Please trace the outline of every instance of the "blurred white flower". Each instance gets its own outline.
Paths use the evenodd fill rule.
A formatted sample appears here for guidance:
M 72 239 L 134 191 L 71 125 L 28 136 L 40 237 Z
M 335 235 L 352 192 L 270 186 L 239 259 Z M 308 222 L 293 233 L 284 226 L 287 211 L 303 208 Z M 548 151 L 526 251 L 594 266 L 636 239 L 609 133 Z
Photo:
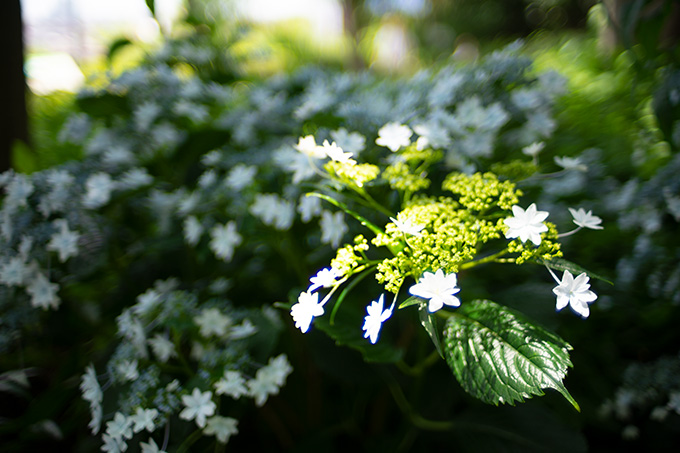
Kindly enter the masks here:
M 318 216 L 322 212 L 322 208 L 321 199 L 317 197 L 313 196 L 308 196 L 304 195 L 301 196 L 298 204 L 297 211 L 301 215 L 301 220 L 305 223 L 309 222 L 313 217 Z
M 188 421 L 195 420 L 196 424 L 201 428 L 206 427 L 206 417 L 212 416 L 215 412 L 216 406 L 212 399 L 212 391 L 201 392 L 198 388 L 194 388 L 191 395 L 182 395 L 182 402 L 185 407 L 179 415 L 180 418 Z
M 132 438 L 133 433 L 131 428 L 132 422 L 129 417 L 126 416 L 120 412 L 115 412 L 114 419 L 106 423 L 107 428 L 106 431 L 108 435 L 115 439 L 119 440 L 123 438 L 128 439 Z M 122 448 L 121 450 L 125 450 L 127 448 Z
M 27 266 L 23 257 L 19 256 L 16 256 L 11 258 L 0 266 L 0 282 L 8 286 L 19 286 L 25 284 L 25 283 L 32 273 L 31 267 Z
M 117 184 L 120 189 L 129 190 L 133 190 L 153 184 L 153 177 L 149 174 L 145 168 L 141 168 L 135 167 L 125 172 L 120 178 Z
M 228 395 L 235 399 L 239 399 L 241 396 L 249 394 L 246 386 L 246 382 L 242 374 L 238 371 L 225 371 L 224 376 L 214 384 L 216 395 Z
M 396 152 L 402 147 L 410 145 L 410 137 L 412 136 L 413 132 L 408 126 L 394 122 L 390 122 L 381 127 L 378 132 L 378 137 L 375 142 L 377 144 L 389 148 L 392 152 Z
M 196 245 L 199 241 L 202 235 L 204 230 L 202 225 L 198 219 L 194 216 L 190 216 L 184 219 L 183 228 L 184 238 L 186 242 L 190 245 Z
M 253 203 L 249 209 L 250 213 L 261 220 L 267 225 L 273 226 L 279 230 L 286 230 L 290 228 L 293 222 L 295 215 L 295 209 L 293 203 L 287 201 L 274 194 L 257 194 Z
M 522 148 L 522 153 L 533 158 L 537 157 L 539 153 L 543 150 L 545 146 L 545 142 L 535 142 L 531 144 Z
M 155 442 L 153 438 L 149 438 L 149 442 L 145 443 L 146 442 L 140 442 L 141 453 L 167 453 L 163 450 L 160 450 L 158 446 Z
M 329 243 L 334 248 L 338 246 L 344 235 L 348 230 L 348 228 L 344 220 L 343 212 L 339 211 L 334 214 L 329 211 L 324 210 L 321 215 L 320 226 L 322 231 L 322 235 L 321 239 L 322 243 Z
M 210 233 L 211 239 L 209 246 L 216 256 L 226 261 L 230 261 L 233 255 L 235 247 L 241 244 L 242 238 L 236 230 L 236 224 L 233 220 L 224 225 L 217 225 L 211 229 Z
M 573 222 L 580 227 L 588 228 L 593 229 L 602 229 L 604 228 L 598 224 L 602 223 L 602 219 L 597 216 L 592 215 L 592 211 L 590 210 L 586 212 L 582 207 L 577 210 L 568 208 L 573 218 Z
M 312 158 L 319 159 L 325 158 L 326 154 L 322 147 L 318 146 L 313 135 L 309 135 L 304 137 L 300 137 L 298 142 L 296 145 L 292 146 L 301 153 Z
M 69 230 L 67 221 L 64 219 L 58 219 L 53 222 L 53 225 L 60 230 L 53 234 L 47 245 L 46 249 L 50 251 L 54 251 L 58 253 L 60 262 L 64 262 L 69 258 L 78 255 L 78 241 L 80 237 L 80 234 L 74 231 Z
M 88 178 L 85 184 L 86 193 L 83 197 L 82 202 L 86 208 L 95 209 L 105 205 L 109 202 L 111 193 L 115 186 L 115 184 L 109 174 L 101 172 L 92 175 Z
M 326 139 L 321 147 L 326 156 L 330 158 L 331 160 L 343 163 L 349 163 L 353 161 L 351 158 L 354 155 L 350 152 L 345 152 L 335 142 L 329 143 Z
M 412 286 L 409 290 L 409 294 L 429 300 L 428 309 L 431 313 L 440 309 L 445 305 L 456 307 L 460 306 L 460 300 L 454 294 L 458 293 L 461 289 L 457 287 L 457 275 L 453 273 L 446 275 L 441 268 L 434 273 L 428 272 L 424 272 L 417 284 Z
M 587 166 L 581 162 L 580 158 L 574 158 L 566 156 L 555 156 L 554 160 L 556 164 L 566 170 L 574 170 L 583 172 L 587 171 Z
M 140 407 L 138 407 L 135 414 L 130 417 L 130 421 L 134 424 L 132 428 L 134 433 L 138 433 L 146 429 L 150 433 L 155 430 L 155 426 L 154 421 L 158 417 L 159 413 L 157 409 L 143 409 Z
M 117 371 L 123 381 L 134 381 L 139 377 L 139 373 L 137 368 L 138 364 L 137 360 L 129 361 L 131 360 L 122 360 L 117 366 Z
M 234 325 L 230 330 L 229 339 L 240 339 L 245 338 L 252 335 L 257 332 L 257 328 L 255 326 L 249 319 L 244 319 L 241 324 Z
M 60 300 L 57 294 L 59 287 L 56 283 L 52 283 L 41 273 L 37 273 L 34 278 L 26 287 L 26 291 L 31 297 L 31 306 L 38 307 L 45 309 L 45 310 L 51 307 L 55 309 L 60 305 Z
M 220 310 L 216 308 L 202 309 L 200 315 L 194 317 L 194 321 L 200 330 L 200 334 L 204 337 L 207 338 L 213 335 L 218 337 L 222 337 L 226 335 L 227 329 L 232 323 L 231 318 L 222 314 Z
M 216 415 L 207 420 L 207 425 L 203 431 L 206 434 L 215 436 L 220 443 L 226 444 L 231 436 L 238 433 L 238 427 L 237 429 L 238 420 L 233 418 Z
M 364 338 L 369 338 L 371 343 L 374 344 L 377 342 L 378 336 L 383 323 L 391 317 L 394 307 L 394 303 L 387 309 L 383 310 L 384 302 L 384 294 L 381 294 L 379 300 L 371 302 L 366 308 L 368 314 L 364 319 L 364 324 L 362 328 L 365 331 Z
M 583 318 L 589 317 L 589 309 L 588 304 L 597 299 L 597 295 L 590 290 L 589 277 L 584 273 L 579 274 L 576 278 L 567 270 L 564 271 L 562 279 L 558 279 L 553 272 L 549 269 L 550 273 L 559 285 L 552 290 L 557 297 L 556 308 L 558 311 L 569 305 L 572 310 Z
M 171 357 L 175 357 L 176 353 L 174 344 L 168 339 L 167 335 L 162 335 L 158 332 L 154 337 L 149 339 L 148 342 L 151 347 L 152 351 L 158 360 L 163 363 L 167 362 Z
M 319 303 L 319 293 L 302 292 L 298 298 L 298 302 L 291 307 L 291 315 L 295 323 L 295 327 L 300 329 L 302 333 L 306 333 L 308 330 L 314 317 L 320 316 L 324 314 L 324 310 L 323 305 Z
M 344 150 L 353 154 L 356 155 L 364 150 L 366 140 L 364 136 L 357 132 L 349 132 L 344 128 L 340 128 L 330 132 L 331 137 L 335 143 Z
M 243 164 L 236 164 L 230 171 L 225 181 L 226 187 L 237 192 L 253 183 L 257 172 L 257 167 Z
M 538 211 L 534 202 L 526 210 L 516 205 L 511 208 L 514 216 L 504 219 L 504 224 L 510 228 L 505 234 L 506 238 L 510 239 L 518 237 L 523 243 L 530 239 L 536 245 L 540 245 L 541 241 L 540 233 L 548 231 L 548 227 L 542 222 L 548 217 L 549 213 L 545 211 Z

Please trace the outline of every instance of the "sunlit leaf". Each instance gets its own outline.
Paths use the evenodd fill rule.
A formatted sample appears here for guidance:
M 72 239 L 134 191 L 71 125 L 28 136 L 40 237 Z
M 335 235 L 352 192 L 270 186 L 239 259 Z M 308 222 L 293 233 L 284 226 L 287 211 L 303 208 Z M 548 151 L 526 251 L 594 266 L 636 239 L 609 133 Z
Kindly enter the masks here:
M 474 397 L 491 404 L 522 402 L 534 395 L 544 395 L 543 390 L 549 388 L 557 390 L 579 411 L 579 406 L 567 390 L 563 383 L 568 367 L 572 366 L 568 353 L 572 347 L 556 335 L 536 325 L 520 314 L 488 300 L 480 300 L 464 304 L 454 312 L 445 325 L 443 342 L 445 358 L 462 387 Z

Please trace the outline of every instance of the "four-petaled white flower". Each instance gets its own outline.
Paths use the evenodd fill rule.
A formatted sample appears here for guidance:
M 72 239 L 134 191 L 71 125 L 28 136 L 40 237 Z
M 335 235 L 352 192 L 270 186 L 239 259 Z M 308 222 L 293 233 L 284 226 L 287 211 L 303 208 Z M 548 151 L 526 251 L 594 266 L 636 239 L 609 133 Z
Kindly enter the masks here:
M 586 212 L 582 207 L 577 210 L 568 207 L 570 212 L 573 217 L 573 222 L 580 227 L 594 229 L 602 229 L 604 228 L 599 224 L 603 222 L 600 217 L 592 215 L 592 211 L 590 210 Z
M 442 269 L 438 269 L 435 273 L 428 272 L 424 272 L 417 284 L 408 289 L 410 294 L 429 300 L 428 309 L 431 313 L 440 309 L 445 305 L 456 307 L 460 306 L 460 300 L 454 294 L 458 293 L 461 289 L 457 287 L 457 278 L 455 273 L 446 275 Z
M 550 214 L 546 211 L 538 211 L 534 202 L 525 210 L 515 204 L 512 208 L 514 217 L 505 218 L 504 222 L 509 228 L 505 234 L 506 238 L 510 239 L 518 237 L 523 243 L 530 239 L 536 245 L 540 245 L 541 241 L 540 233 L 548 231 L 548 227 L 543 222 Z
M 420 233 L 425 227 L 425 225 L 415 224 L 412 223 L 411 219 L 407 218 L 402 221 L 391 217 L 390 219 L 394 224 L 398 230 L 405 234 L 416 236 L 420 236 L 422 234 Z
M 309 135 L 307 136 L 299 138 L 298 144 L 293 146 L 297 150 L 302 153 L 313 158 L 320 159 L 325 158 L 326 154 L 322 147 L 320 147 L 316 144 L 315 139 L 313 135 Z
M 353 154 L 350 152 L 345 152 L 334 142 L 330 143 L 325 139 L 321 148 L 327 157 L 329 157 L 331 160 L 343 163 L 349 163 Z
M 212 400 L 212 391 L 201 392 L 198 388 L 194 388 L 191 395 L 182 395 L 182 401 L 185 406 L 179 416 L 181 418 L 188 421 L 195 420 L 196 424 L 201 428 L 205 427 L 206 423 L 206 417 L 214 415 L 216 407 L 215 403 Z
M 383 323 L 391 317 L 394 307 L 394 303 L 387 309 L 383 310 L 384 302 L 384 294 L 381 294 L 380 298 L 376 301 L 372 301 L 370 305 L 366 307 L 368 315 L 364 317 L 365 321 L 362 329 L 365 331 L 364 338 L 369 338 L 371 343 L 374 344 L 377 342 L 378 336 Z
M 202 336 L 206 338 L 210 337 L 212 335 L 219 337 L 225 336 L 227 332 L 227 328 L 232 324 L 231 318 L 221 313 L 219 309 L 215 308 L 210 308 L 208 309 L 203 309 L 198 316 L 194 317 L 194 321 L 199 328 Z
M 588 304 L 597 299 L 597 295 L 590 290 L 589 277 L 584 273 L 579 274 L 576 278 L 566 269 L 560 282 L 551 270 L 550 273 L 559 285 L 552 290 L 557 297 L 556 308 L 558 311 L 569 305 L 572 310 L 583 318 L 589 317 L 589 309 Z
M 207 420 L 207 425 L 203 431 L 206 434 L 215 436 L 220 443 L 226 444 L 231 436 L 238 433 L 238 427 L 237 429 L 238 420 L 233 418 L 216 415 Z
M 324 314 L 324 310 L 323 305 L 319 303 L 319 293 L 302 292 L 298 298 L 298 303 L 292 306 L 290 313 L 295 323 L 295 327 L 300 329 L 303 334 L 307 332 L 311 324 L 313 318 Z
M 378 132 L 378 137 L 375 142 L 379 145 L 389 148 L 392 152 L 396 152 L 402 147 L 408 146 L 410 143 L 410 138 L 413 133 L 411 129 L 408 126 L 394 122 L 390 122 L 381 127 Z
M 337 279 L 341 274 L 335 269 L 331 267 L 322 269 L 314 276 L 310 278 L 310 285 L 307 291 L 312 292 L 319 288 L 328 288 L 334 285 L 337 281 Z

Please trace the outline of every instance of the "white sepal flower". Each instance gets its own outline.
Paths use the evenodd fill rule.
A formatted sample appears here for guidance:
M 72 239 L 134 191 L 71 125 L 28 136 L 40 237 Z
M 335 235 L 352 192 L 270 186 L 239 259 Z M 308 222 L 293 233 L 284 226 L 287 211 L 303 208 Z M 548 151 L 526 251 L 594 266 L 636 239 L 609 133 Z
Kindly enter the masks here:
M 194 321 L 199 328 L 201 336 L 207 338 L 213 335 L 218 337 L 222 337 L 226 335 L 227 329 L 232 323 L 231 318 L 221 313 L 219 309 L 215 308 L 202 309 L 200 315 L 194 317 Z
M 588 304 L 597 299 L 597 295 L 590 290 L 589 277 L 584 273 L 579 274 L 576 278 L 566 269 L 560 282 L 551 270 L 551 274 L 558 284 L 552 291 L 557 296 L 556 305 L 556 310 L 558 311 L 569 305 L 572 310 L 583 318 L 589 317 L 589 309 Z
M 587 166 L 581 162 L 580 158 L 574 158 L 566 156 L 557 156 L 553 158 L 557 165 L 561 167 L 565 170 L 574 170 L 583 172 L 587 172 Z
M 540 245 L 541 241 L 540 233 L 548 231 L 548 227 L 543 222 L 550 214 L 546 211 L 538 211 L 534 202 L 525 210 L 515 204 L 512 208 L 513 217 L 505 218 L 504 222 L 509 228 L 505 234 L 506 238 L 510 239 L 518 237 L 523 243 L 530 239 L 536 245 Z
M 123 438 L 127 439 L 131 439 L 133 434 L 131 426 L 132 424 L 132 420 L 120 412 L 116 412 L 113 420 L 107 422 L 106 427 L 107 425 L 106 433 L 113 438 L 119 440 Z
M 150 433 L 155 430 L 155 426 L 154 421 L 158 417 L 159 413 L 157 409 L 143 409 L 140 407 L 138 407 L 135 414 L 130 417 L 130 419 L 133 424 L 132 429 L 134 433 L 138 433 L 146 429 Z
M 579 208 L 577 211 L 572 208 L 568 208 L 573 218 L 573 222 L 580 227 L 594 229 L 603 229 L 603 227 L 599 225 L 603 221 L 600 217 L 592 215 L 592 211 L 590 210 L 586 212 L 583 208 Z
M 333 286 L 337 282 L 337 278 L 340 277 L 340 273 L 335 269 L 331 267 L 322 269 L 314 276 L 310 278 L 310 285 L 307 291 L 312 292 L 319 288 L 329 288 Z
M 140 442 L 141 453 L 167 453 L 163 450 L 160 450 L 158 446 L 155 442 L 153 438 L 150 438 L 148 443 Z
M 320 226 L 322 231 L 321 242 L 324 243 L 330 243 L 332 247 L 337 248 L 344 235 L 348 230 L 348 228 L 344 220 L 344 214 L 341 210 L 333 214 L 329 211 L 324 210 L 321 214 Z
M 64 219 L 57 219 L 53 224 L 59 231 L 53 234 L 46 248 L 50 251 L 54 251 L 58 253 L 60 262 L 65 262 L 69 258 L 78 255 L 78 241 L 80 237 L 80 234 L 69 229 L 67 221 Z
M 111 193 L 115 186 L 115 184 L 109 174 L 101 172 L 92 175 L 88 178 L 85 184 L 86 192 L 82 200 L 83 206 L 87 208 L 94 209 L 101 207 L 108 203 L 111 197 Z
M 381 127 L 378 132 L 378 137 L 375 142 L 379 145 L 389 148 L 392 152 L 396 152 L 402 147 L 410 145 L 410 138 L 413 133 L 411 129 L 408 126 L 394 122 L 390 122 Z
M 237 231 L 236 224 L 234 221 L 230 221 L 224 225 L 217 225 L 211 229 L 210 233 L 211 239 L 209 246 L 216 256 L 226 261 L 230 261 L 233 255 L 235 247 L 241 244 L 242 240 L 241 236 Z
M 535 142 L 531 144 L 522 148 L 522 153 L 533 158 L 536 158 L 540 152 L 544 149 L 546 143 L 542 142 Z
M 460 306 L 460 300 L 454 294 L 458 293 L 461 289 L 457 287 L 457 277 L 455 273 L 445 275 L 442 269 L 438 269 L 435 273 L 428 272 L 424 272 L 417 284 L 412 286 L 409 290 L 409 294 L 429 300 L 428 309 L 431 313 L 440 309 L 445 305 L 456 307 Z
M 331 160 L 343 163 L 349 163 L 353 154 L 349 152 L 345 152 L 334 142 L 330 143 L 325 139 L 321 148 L 327 157 L 329 157 Z
M 163 335 L 158 332 L 154 337 L 148 340 L 148 344 L 152 347 L 150 348 L 158 360 L 162 363 L 166 363 L 171 357 L 175 357 L 177 356 L 173 342 L 168 339 L 167 334 Z
M 292 306 L 290 313 L 295 323 L 295 327 L 300 329 L 302 333 L 306 333 L 308 330 L 314 317 L 320 316 L 324 314 L 324 310 L 323 305 L 319 303 L 319 293 L 302 292 L 298 298 L 298 303 Z
M 215 436 L 220 443 L 226 444 L 231 436 L 238 433 L 238 427 L 237 429 L 238 420 L 233 418 L 216 415 L 207 420 L 207 425 L 203 431 L 206 434 Z
M 225 371 L 224 377 L 218 380 L 214 385 L 216 395 L 228 395 L 235 399 L 239 399 L 241 396 L 249 394 L 246 386 L 246 382 L 242 374 L 238 371 Z
M 185 406 L 179 416 L 181 418 L 188 421 L 195 420 L 196 424 L 201 428 L 206 427 L 206 417 L 214 415 L 216 407 L 215 403 L 212 400 L 212 391 L 201 392 L 198 388 L 194 388 L 191 395 L 182 395 L 182 402 Z
M 412 223 L 411 219 L 407 218 L 402 221 L 394 218 L 390 217 L 390 219 L 394 224 L 398 230 L 407 235 L 420 236 L 422 231 L 425 227 L 425 225 L 415 224 Z
M 325 158 L 326 154 L 322 147 L 318 146 L 313 135 L 309 135 L 304 137 L 300 137 L 297 145 L 292 146 L 301 153 L 313 158 L 320 159 Z
M 60 301 L 57 292 L 59 288 L 58 284 L 50 282 L 42 273 L 38 273 L 26 288 L 26 292 L 31 296 L 31 305 L 35 307 L 40 307 L 46 310 L 51 307 L 55 309 L 59 307 Z
M 365 321 L 362 328 L 364 331 L 364 338 L 369 338 L 371 343 L 374 344 L 377 342 L 378 336 L 383 323 L 391 317 L 394 307 L 394 303 L 387 309 L 383 310 L 384 302 L 384 294 L 381 294 L 380 298 L 376 301 L 371 302 L 366 308 L 368 315 L 364 317 Z

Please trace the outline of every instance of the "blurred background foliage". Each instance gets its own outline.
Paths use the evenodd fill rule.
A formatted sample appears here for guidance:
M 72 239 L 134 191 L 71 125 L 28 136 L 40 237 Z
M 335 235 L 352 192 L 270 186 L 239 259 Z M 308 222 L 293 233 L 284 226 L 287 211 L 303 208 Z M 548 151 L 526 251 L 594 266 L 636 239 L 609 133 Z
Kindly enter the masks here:
M 309 33 L 309 25 L 298 18 L 271 25 L 235 20 L 234 5 L 226 0 L 185 0 L 183 18 L 164 31 L 162 40 L 196 44 L 214 51 L 200 64 L 166 58 L 176 72 L 246 88 L 315 64 L 334 71 L 372 71 L 389 80 L 454 61 L 461 65 L 473 65 L 481 56 L 521 38 L 535 71 L 555 70 L 567 78 L 567 90 L 554 110 L 559 127 L 546 144 L 549 155 L 581 156 L 591 170 L 584 179 L 556 181 L 544 197 L 545 206 L 585 206 L 604 218 L 604 232 L 583 232 L 578 241 L 565 243 L 572 260 L 614 280 L 615 286 L 601 289 L 590 320 L 555 319 L 550 306 L 527 297 L 550 289 L 544 280 L 509 289 L 513 275 L 496 275 L 491 292 L 516 301 L 518 307 L 558 332 L 576 348 L 567 385 L 584 410 L 578 414 L 552 394 L 517 407 L 487 408 L 460 392 L 443 362 L 431 367 L 426 384 L 418 377 L 395 377 L 387 365 L 366 365 L 355 351 L 337 347 L 330 338 L 314 330 L 304 338 L 288 328 L 281 349 L 289 351 L 295 371 L 281 395 L 242 421 L 241 432 L 227 447 L 239 452 L 257 438 L 260 447 L 296 451 L 339 451 L 345 448 L 399 450 L 448 447 L 462 451 L 642 451 L 675 451 L 680 430 L 680 380 L 678 369 L 680 307 L 680 187 L 676 176 L 680 170 L 680 3 L 672 0 L 364 0 L 342 0 L 343 34 L 322 42 Z M 90 327 L 85 330 L 70 313 L 24 313 L 44 320 L 27 324 L 33 331 L 13 353 L 0 358 L 1 371 L 10 371 L 20 364 L 41 363 L 46 368 L 25 384 L 3 375 L 0 433 L 11 451 L 58 445 L 66 451 L 94 451 L 96 447 L 89 438 L 86 407 L 78 401 L 78 379 L 84 365 L 72 345 L 106 340 Z M 58 138 L 65 122 L 74 112 L 91 109 L 85 98 L 64 91 L 43 95 L 29 94 L 32 146 L 17 145 L 12 160 L 16 171 L 29 173 L 82 157 L 82 149 Z M 148 61 L 159 46 L 126 36 L 113 41 L 105 55 L 80 64 L 91 89 L 104 87 L 120 74 Z M 454 429 L 444 429 L 417 416 L 452 421 Z M 412 341 L 429 348 L 429 338 L 414 334 Z M 410 388 L 408 396 L 401 393 L 400 386 Z M 145 1 L 153 13 L 155 2 Z

